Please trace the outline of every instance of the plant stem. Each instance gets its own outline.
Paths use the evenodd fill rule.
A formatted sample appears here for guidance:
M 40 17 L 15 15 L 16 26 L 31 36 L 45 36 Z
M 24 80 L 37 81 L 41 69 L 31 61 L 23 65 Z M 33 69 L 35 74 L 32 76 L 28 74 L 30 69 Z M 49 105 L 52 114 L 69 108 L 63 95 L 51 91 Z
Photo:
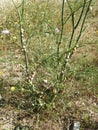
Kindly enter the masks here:
M 73 39 L 76 28 L 78 27 L 84 13 L 84 12 L 86 5 L 86 0 L 84 0 L 83 7 L 78 20 L 76 24 L 75 23 L 74 17 L 74 13 L 68 0 L 67 0 L 68 4 L 69 7 L 71 11 L 72 21 L 72 30 L 71 37 L 69 42 L 68 49 L 70 51 L 64 51 L 63 55 L 65 55 L 65 59 L 63 63 L 61 68 L 60 81 L 62 81 L 62 79 L 64 76 L 64 71 L 66 67 L 66 65 L 69 60 L 72 56 L 74 49 L 78 43 L 79 40 L 82 34 L 85 21 L 89 10 L 89 8 L 91 4 L 92 0 L 89 1 L 88 4 L 84 17 L 82 22 L 79 34 L 76 40 L 76 41 L 72 47 L 73 41 Z M 61 59 L 63 56 L 60 58 Z
M 29 77 L 28 79 L 29 75 L 29 69 L 28 65 L 29 67 L 28 59 L 27 50 L 26 43 L 24 37 L 24 31 L 23 27 L 24 17 L 24 12 L 25 0 L 22 0 L 22 2 L 20 6 L 18 7 L 16 5 L 14 1 L 12 0 L 15 8 L 16 8 L 17 14 L 18 14 L 19 22 L 19 26 L 20 36 L 20 40 L 23 52 L 25 65 L 26 76 L 25 74 L 27 82 L 28 82 Z M 19 8 L 20 7 L 21 7 L 21 11 L 20 12 Z
M 62 40 L 63 33 L 64 27 L 64 6 L 65 0 L 63 0 L 62 3 L 62 7 L 61 20 L 61 32 L 60 37 L 58 42 L 57 51 L 57 60 L 59 66 L 59 57 L 60 51 L 60 47 Z

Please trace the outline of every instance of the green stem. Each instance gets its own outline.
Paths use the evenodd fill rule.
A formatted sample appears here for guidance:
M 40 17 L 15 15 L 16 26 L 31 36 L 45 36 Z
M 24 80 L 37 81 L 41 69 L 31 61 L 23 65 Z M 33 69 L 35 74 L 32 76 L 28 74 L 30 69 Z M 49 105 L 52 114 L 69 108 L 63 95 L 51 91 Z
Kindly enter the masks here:
M 29 73 L 28 74 L 29 69 L 28 65 L 29 66 L 28 60 L 27 49 L 26 50 L 27 46 L 26 48 L 26 43 L 24 39 L 24 33 L 23 26 L 24 16 L 24 12 L 25 0 L 22 0 L 22 3 L 20 4 L 23 4 L 18 7 L 16 5 L 14 1 L 12 0 L 15 8 L 17 12 L 19 20 L 19 26 L 20 36 L 20 40 L 23 51 L 24 59 L 25 64 L 26 78 L 28 83 L 28 79 Z M 21 12 L 19 9 L 21 6 Z
M 59 66 L 59 57 L 60 51 L 60 47 L 62 40 L 63 33 L 64 27 L 64 6 L 65 0 L 63 0 L 62 3 L 62 7 L 61 20 L 61 31 L 60 38 L 58 42 L 57 51 L 57 60 Z
M 70 41 L 69 44 L 69 50 L 71 51 L 65 52 L 64 51 L 64 55 L 66 53 L 65 59 L 63 64 L 62 65 L 61 70 L 61 74 L 62 74 L 60 78 L 61 82 L 64 75 L 64 72 L 66 65 L 68 61 L 68 57 L 70 59 L 73 53 L 74 49 L 76 46 L 80 38 L 83 31 L 83 27 L 88 13 L 90 5 L 91 5 L 92 0 L 89 1 L 85 14 L 82 22 L 80 31 L 75 43 L 73 47 L 71 47 L 72 41 L 74 34 L 75 30 L 78 26 L 80 22 L 83 15 L 84 9 L 85 9 L 86 1 L 87 0 L 84 0 L 84 5 L 79 18 L 77 23 L 76 24 L 75 26 L 74 21 L 74 13 L 72 13 L 72 26 L 73 28 Z M 70 4 L 69 6 L 70 10 L 72 11 Z
M 83 29 L 84 24 L 88 13 L 89 12 L 89 8 L 92 2 L 92 0 L 90 0 L 85 14 L 81 27 L 79 34 L 76 41 L 75 46 L 76 46 L 81 36 Z

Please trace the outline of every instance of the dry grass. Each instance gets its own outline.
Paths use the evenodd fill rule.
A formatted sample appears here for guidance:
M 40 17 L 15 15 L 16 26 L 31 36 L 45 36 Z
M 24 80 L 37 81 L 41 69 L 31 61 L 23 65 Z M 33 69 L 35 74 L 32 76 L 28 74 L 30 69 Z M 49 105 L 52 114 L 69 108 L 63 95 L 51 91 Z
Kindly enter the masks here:
M 81 130 L 84 130 L 86 126 L 93 129 L 97 127 L 98 119 L 98 72 L 98 29 L 97 6 L 95 7 L 93 12 L 90 12 L 86 21 L 85 26 L 86 28 L 81 37 L 79 44 L 80 47 L 75 50 L 67 70 L 68 74 L 65 81 L 63 85 L 63 90 L 60 91 L 56 100 L 56 103 L 53 108 L 46 109 L 40 113 L 34 114 L 29 113 L 27 110 L 17 109 L 17 103 L 21 103 L 19 99 L 20 97 L 21 101 L 23 96 L 21 92 L 17 94 L 17 92 L 14 93 L 10 91 L 10 87 L 13 85 L 21 86 L 20 82 L 24 79 L 23 75 L 23 68 L 19 65 L 24 63 L 23 58 L 21 51 L 21 47 L 19 43 L 19 38 L 17 28 L 18 23 L 17 22 L 17 16 L 14 9 L 13 13 L 9 11 L 5 16 L 0 19 L 0 32 L 5 28 L 11 29 L 11 33 L 8 37 L 0 35 L 1 39 L 0 40 L 0 81 L 0 90 L 4 100 L 0 101 L 1 109 L 0 114 L 3 115 L 3 121 L 0 117 L 0 126 L 2 130 L 2 126 L 5 121 L 5 118 L 8 117 L 9 125 L 12 117 L 12 128 L 14 123 L 15 125 L 20 124 L 25 124 L 23 125 L 30 124 L 31 130 L 35 129 L 36 130 L 44 130 L 42 129 L 51 130 L 62 130 L 63 125 L 67 126 L 68 120 L 72 121 L 73 120 L 77 120 L 81 121 Z M 51 36 L 47 37 L 43 33 L 39 33 L 45 31 L 45 24 L 39 24 L 44 16 L 38 15 L 43 12 L 44 6 L 44 2 L 38 2 L 39 6 L 35 5 L 35 3 L 32 4 L 35 13 L 34 18 L 30 17 L 30 22 L 29 20 L 27 15 L 26 20 L 25 26 L 27 29 L 27 34 L 31 32 L 28 31 L 27 25 L 30 25 L 29 29 L 32 27 L 38 27 L 34 36 L 31 40 L 30 45 L 29 52 L 30 50 L 30 57 L 29 55 L 31 65 L 29 69 L 33 72 L 38 72 L 35 77 L 35 81 L 39 82 L 37 85 L 41 87 L 48 87 L 41 82 L 44 78 L 48 77 L 48 81 L 54 76 L 54 72 L 50 67 L 51 63 L 50 59 L 47 60 L 49 64 L 45 64 L 48 66 L 46 68 L 40 64 L 38 69 L 38 64 L 47 57 L 47 55 L 54 51 L 55 47 L 54 29 L 57 27 L 60 29 L 60 14 L 57 5 L 49 2 L 49 5 L 47 13 L 48 17 L 47 23 L 53 26 L 52 31 L 50 29 L 49 35 Z M 68 38 L 71 29 L 71 24 L 67 23 L 64 29 Z M 26 8 L 30 15 L 31 9 Z M 49 73 L 52 70 L 53 76 L 49 75 Z M 33 24 L 29 24 L 31 21 L 33 21 Z M 93 8 L 95 4 L 93 1 Z M 37 20 L 36 18 L 37 15 Z

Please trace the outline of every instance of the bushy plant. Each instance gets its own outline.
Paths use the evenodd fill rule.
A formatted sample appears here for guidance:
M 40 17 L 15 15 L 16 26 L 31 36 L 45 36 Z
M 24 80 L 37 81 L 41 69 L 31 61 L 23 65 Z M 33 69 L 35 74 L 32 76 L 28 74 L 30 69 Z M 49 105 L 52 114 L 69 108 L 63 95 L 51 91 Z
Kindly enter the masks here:
M 13 29 L 16 29 L 15 34 L 15 36 L 13 32 L 12 36 L 13 40 L 16 40 L 22 51 L 23 60 L 22 64 L 24 67 L 25 80 L 26 82 L 17 86 L 22 87 L 18 89 L 21 91 L 23 90 L 22 94 L 22 98 L 20 103 L 21 105 L 20 106 L 24 108 L 33 108 L 33 110 L 37 112 L 44 109 L 49 108 L 50 106 L 54 107 L 55 106 L 55 102 L 61 94 L 66 88 L 65 84 L 65 80 L 67 79 L 70 74 L 69 68 L 70 60 L 75 51 L 79 46 L 78 43 L 82 33 L 84 30 L 84 25 L 92 0 L 86 1 L 87 0 L 82 1 L 78 1 L 76 4 L 76 1 L 67 0 L 66 2 L 62 0 L 62 5 L 60 6 L 62 7 L 57 10 L 55 8 L 57 5 L 48 1 L 44 2 L 44 1 L 39 2 L 36 4 L 31 1 L 27 2 L 27 4 L 25 0 L 22 0 L 20 4 L 16 5 L 13 0 L 13 3 L 16 10 L 15 14 L 16 16 L 17 17 L 8 16 L 12 18 L 14 22 L 13 26 L 9 20 L 7 21 L 10 24 L 7 26 L 12 26 Z M 19 45 L 19 41 L 18 34 L 19 36 L 21 45 Z M 55 21 L 52 20 L 52 17 L 55 17 Z M 30 10 L 29 11 L 28 5 L 30 6 Z M 27 12 L 28 9 L 28 14 Z M 78 17 L 75 16 L 77 15 Z

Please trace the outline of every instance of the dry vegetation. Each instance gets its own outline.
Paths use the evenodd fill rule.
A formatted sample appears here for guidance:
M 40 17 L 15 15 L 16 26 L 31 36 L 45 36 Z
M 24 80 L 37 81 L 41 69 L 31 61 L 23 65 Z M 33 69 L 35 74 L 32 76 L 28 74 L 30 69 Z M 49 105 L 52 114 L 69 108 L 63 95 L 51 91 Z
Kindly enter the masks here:
M 66 77 L 63 83 L 59 84 L 54 89 L 55 76 L 56 72 L 52 63 L 55 60 L 50 57 L 54 56 L 56 44 L 56 42 L 58 35 L 55 34 L 55 28 L 61 29 L 60 22 L 60 10 L 59 5 L 49 1 L 47 5 L 46 2 L 37 2 L 37 3 L 32 0 L 26 5 L 25 10 L 25 21 L 24 25 L 25 29 L 25 38 L 31 33 L 33 28 L 33 36 L 31 39 L 30 44 L 28 48 L 29 56 L 29 60 L 30 76 L 34 76 L 33 84 L 32 89 L 34 90 L 27 91 L 27 84 L 25 84 L 24 69 L 24 58 L 22 54 L 20 42 L 19 37 L 19 32 L 18 27 L 19 27 L 17 14 L 15 9 L 12 8 L 6 12 L 8 8 L 5 10 L 6 14 L 1 15 L 0 24 L 0 31 L 1 31 L 7 28 L 10 32 L 8 35 L 0 34 L 0 130 L 13 130 L 15 126 L 20 125 L 28 125 L 30 128 L 30 130 L 65 130 L 69 123 L 75 120 L 80 120 L 81 124 L 80 130 L 87 130 L 91 129 L 94 130 L 98 130 L 98 5 L 98 1 L 94 0 L 92 3 L 92 11 L 88 15 L 85 24 L 85 30 L 82 35 L 78 44 L 78 48 L 74 50 L 74 53 L 67 67 L 66 72 Z M 63 40 L 63 43 L 69 39 L 70 34 L 71 30 L 71 25 L 69 21 L 64 27 L 64 31 L 66 35 Z M 70 12 L 66 9 L 66 17 Z M 35 96 L 37 98 L 32 99 L 31 96 Z M 78 29 L 76 34 L 78 34 Z M 34 95 L 31 93 L 34 92 Z M 12 89 L 15 88 L 15 90 Z

